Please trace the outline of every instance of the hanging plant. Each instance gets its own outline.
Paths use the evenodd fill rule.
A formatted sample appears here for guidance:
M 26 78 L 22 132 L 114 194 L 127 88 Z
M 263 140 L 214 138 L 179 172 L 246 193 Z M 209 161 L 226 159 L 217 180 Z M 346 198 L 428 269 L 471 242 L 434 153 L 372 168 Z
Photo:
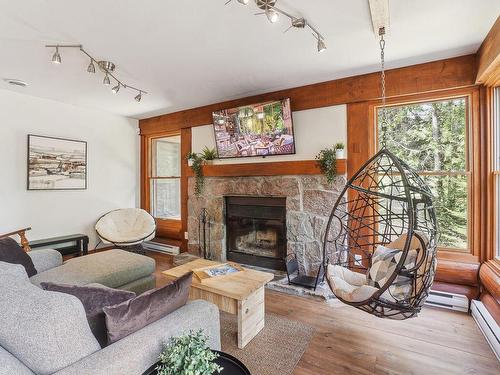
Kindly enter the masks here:
M 315 158 L 320 169 L 322 173 L 326 176 L 327 182 L 331 184 L 334 180 L 337 173 L 336 162 L 336 148 L 335 147 L 331 148 L 326 148 L 322 150 L 317 154 Z
M 188 161 L 194 173 L 195 177 L 195 185 L 194 190 L 196 197 L 202 194 L 204 184 L 203 165 L 203 157 L 195 153 L 191 152 L 187 156 Z

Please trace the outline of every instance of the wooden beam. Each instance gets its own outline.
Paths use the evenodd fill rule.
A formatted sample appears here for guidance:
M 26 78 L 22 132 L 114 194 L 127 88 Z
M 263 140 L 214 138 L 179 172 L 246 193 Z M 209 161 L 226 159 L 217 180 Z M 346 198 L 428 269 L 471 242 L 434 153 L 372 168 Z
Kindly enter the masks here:
M 207 165 L 203 166 L 203 172 L 205 177 L 236 177 L 259 176 L 297 175 L 319 175 L 321 172 L 315 160 L 304 160 L 302 161 L 291 161 L 275 162 L 253 163 L 227 164 Z M 337 173 L 342 174 L 346 173 L 346 159 L 339 159 L 337 162 Z M 191 168 L 187 172 L 189 177 L 193 177 L 194 174 Z
M 152 134 L 178 130 L 184 128 L 212 124 L 212 112 L 224 109 L 247 105 L 270 100 L 276 100 L 289 97 L 294 111 L 311 109 L 378 99 L 380 98 L 380 78 L 379 73 L 372 73 L 299 87 L 223 102 L 140 120 L 141 134 Z M 475 84 L 476 71 L 475 62 L 475 55 L 464 56 L 389 70 L 386 73 L 387 94 L 388 98 L 421 93 L 437 91 L 453 88 L 471 86 Z
M 487 86 L 494 86 L 500 84 L 500 15 L 487 35 L 480 47 L 477 53 L 477 69 L 476 84 L 483 84 Z
M 369 5 L 373 29 L 375 36 L 379 37 L 379 32 L 380 28 L 385 28 L 386 35 L 389 31 L 390 22 L 389 1 L 387 0 L 369 0 Z

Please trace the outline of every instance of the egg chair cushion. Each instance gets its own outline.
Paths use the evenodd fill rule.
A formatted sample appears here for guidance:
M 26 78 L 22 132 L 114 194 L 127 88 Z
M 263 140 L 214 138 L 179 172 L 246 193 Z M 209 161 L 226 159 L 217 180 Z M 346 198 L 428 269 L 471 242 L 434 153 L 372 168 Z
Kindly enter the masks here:
M 337 297 L 349 302 L 360 302 L 368 300 L 373 294 L 379 290 L 378 288 L 368 285 L 366 275 L 351 271 L 343 266 L 329 264 L 327 268 L 327 280 L 333 292 Z
M 96 223 L 95 228 L 97 233 L 103 242 L 126 246 L 138 244 L 144 241 L 154 238 L 156 226 L 155 220 L 149 213 L 142 209 L 133 208 L 115 210 L 108 213 L 101 217 Z
M 400 261 L 403 254 L 402 250 L 387 247 L 379 245 L 373 255 L 371 265 L 367 273 L 367 284 L 379 288 L 383 287 L 392 276 L 396 270 L 397 265 Z M 399 274 L 394 280 L 390 287 L 382 295 L 382 297 L 392 301 L 399 301 L 404 300 L 410 297 L 412 292 L 412 279 Z M 404 262 L 401 273 L 414 267 L 417 257 L 417 250 L 410 250 Z

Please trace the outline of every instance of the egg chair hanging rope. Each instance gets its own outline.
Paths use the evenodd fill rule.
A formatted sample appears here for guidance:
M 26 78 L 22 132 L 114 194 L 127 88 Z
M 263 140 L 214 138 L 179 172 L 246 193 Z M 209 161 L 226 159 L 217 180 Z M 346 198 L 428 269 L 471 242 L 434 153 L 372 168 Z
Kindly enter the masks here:
M 386 92 L 385 69 L 385 41 L 384 37 L 385 33 L 385 28 L 380 28 L 379 32 L 380 38 L 379 44 L 380 48 L 381 75 L 381 92 L 382 98 L 381 135 L 382 136 L 381 143 L 382 148 L 386 148 L 387 138 L 387 127 L 386 104 Z
M 382 110 L 381 117 L 381 149 L 359 169 L 348 181 L 333 208 L 327 224 L 323 246 L 323 262 L 318 272 L 326 271 L 327 283 L 340 301 L 379 317 L 402 320 L 416 316 L 426 299 L 433 281 L 436 267 L 437 220 L 430 189 L 423 180 L 410 166 L 387 149 L 387 127 L 385 89 L 384 30 L 380 29 Z

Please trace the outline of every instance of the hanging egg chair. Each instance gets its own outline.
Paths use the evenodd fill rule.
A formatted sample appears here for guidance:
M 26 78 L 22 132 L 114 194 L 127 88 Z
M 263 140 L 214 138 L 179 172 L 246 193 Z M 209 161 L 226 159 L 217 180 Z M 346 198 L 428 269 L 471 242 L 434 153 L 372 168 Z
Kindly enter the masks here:
M 327 225 L 323 249 L 323 258 L 327 281 L 333 292 L 340 301 L 380 317 L 402 320 L 416 316 L 425 301 L 434 278 L 436 267 L 437 222 L 430 189 L 416 172 L 404 162 L 384 147 L 362 167 L 348 182 L 334 206 Z

